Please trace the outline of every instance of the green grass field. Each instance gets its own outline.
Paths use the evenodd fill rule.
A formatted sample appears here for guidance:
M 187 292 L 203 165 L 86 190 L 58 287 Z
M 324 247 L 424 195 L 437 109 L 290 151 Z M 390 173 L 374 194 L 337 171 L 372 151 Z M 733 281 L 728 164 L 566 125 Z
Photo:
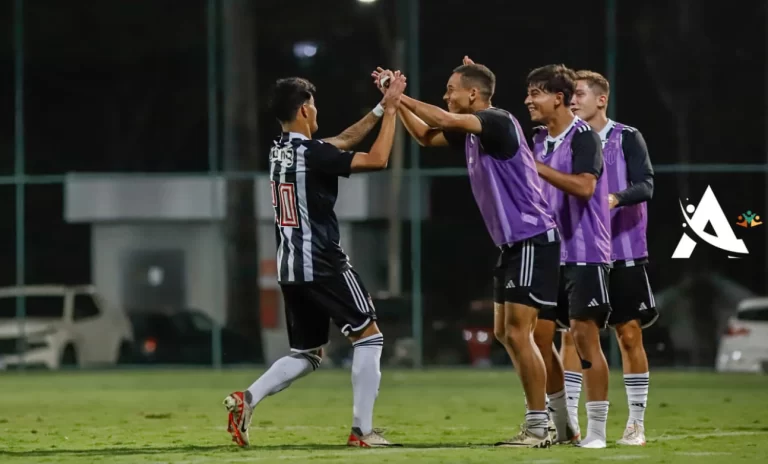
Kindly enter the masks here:
M 612 446 L 605 450 L 584 450 L 568 446 L 542 450 L 496 449 L 487 445 L 514 434 L 523 417 L 523 394 L 512 371 L 440 370 L 418 372 L 385 370 L 377 404 L 375 426 L 385 428 L 389 439 L 405 444 L 405 448 L 364 450 L 344 447 L 351 419 L 351 390 L 348 371 L 322 369 L 283 392 L 264 401 L 256 410 L 251 431 L 252 448 L 243 450 L 231 444 L 225 429 L 226 416 L 220 400 L 232 390 L 246 388 L 259 372 L 244 370 L 216 372 L 202 371 L 134 371 L 87 373 L 0 374 L 0 462 L 113 463 L 302 462 L 359 463 L 371 459 L 378 463 L 422 462 L 479 463 L 504 462 L 573 463 L 617 460 L 662 463 L 719 463 L 764 462 L 768 451 L 768 376 L 748 376 L 678 373 L 652 373 L 649 406 L 646 416 L 648 445 L 640 449 Z M 612 377 L 609 432 L 611 443 L 620 437 L 627 414 L 624 390 L 619 373 Z M 581 425 L 585 427 L 583 405 Z

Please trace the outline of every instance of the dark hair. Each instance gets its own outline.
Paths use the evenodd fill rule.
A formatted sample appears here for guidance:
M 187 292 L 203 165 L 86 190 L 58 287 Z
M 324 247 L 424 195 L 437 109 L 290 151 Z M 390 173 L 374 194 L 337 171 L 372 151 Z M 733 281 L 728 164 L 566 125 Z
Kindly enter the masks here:
M 572 97 L 575 92 L 576 73 L 564 65 L 553 65 L 545 66 L 535 69 L 528 74 L 527 81 L 528 87 L 534 87 L 539 88 L 549 93 L 562 93 L 564 97 L 564 103 L 566 106 L 570 105 Z
M 272 93 L 271 104 L 271 108 L 275 116 L 279 122 L 284 123 L 293 121 L 299 108 L 313 97 L 316 93 L 316 88 L 311 82 L 303 78 L 292 77 L 277 80 Z
M 496 78 L 493 72 L 485 66 L 480 64 L 469 64 L 460 66 L 454 69 L 452 73 L 459 73 L 462 77 L 462 85 L 467 88 L 474 86 L 478 88 L 481 94 L 485 99 L 490 100 L 495 91 Z
M 576 72 L 576 80 L 584 80 L 592 91 L 597 95 L 602 95 L 609 96 L 610 92 L 610 85 L 607 79 L 599 73 L 588 70 L 581 70 Z

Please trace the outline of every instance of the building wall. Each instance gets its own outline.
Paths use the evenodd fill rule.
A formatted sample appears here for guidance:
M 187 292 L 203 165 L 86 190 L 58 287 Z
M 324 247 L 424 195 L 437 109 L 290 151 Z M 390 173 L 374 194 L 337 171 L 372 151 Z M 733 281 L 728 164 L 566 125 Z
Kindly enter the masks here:
M 225 200 L 223 179 L 204 176 L 147 177 L 73 174 L 67 179 L 64 214 L 68 223 L 92 223 L 92 267 L 95 287 L 116 307 L 125 311 L 130 301 L 147 301 L 145 293 L 155 295 L 157 289 L 144 281 L 144 287 L 136 287 L 136 281 L 161 279 L 160 275 L 127 275 L 126 254 L 136 250 L 138 255 L 147 251 L 178 250 L 164 255 L 172 260 L 183 254 L 181 298 L 185 306 L 203 311 L 220 323 L 224 322 L 226 297 L 223 237 L 217 224 L 223 217 Z M 341 244 L 365 282 L 370 292 L 374 294 L 386 286 L 386 225 L 389 191 L 389 175 L 382 174 L 355 176 L 340 181 L 340 193 L 335 209 L 340 222 Z M 271 267 L 265 261 L 274 260 L 276 252 L 269 178 L 261 176 L 255 179 L 256 216 L 261 222 L 259 226 L 261 271 Z M 275 328 L 264 330 L 265 352 L 268 363 L 288 350 L 282 302 L 278 295 L 274 295 L 281 306 L 277 311 Z M 410 215 L 409 184 L 406 179 L 400 200 L 402 219 Z M 422 202 L 421 217 L 428 217 L 428 181 L 420 184 Z M 260 281 L 261 290 L 277 288 L 276 276 L 263 274 Z M 145 254 L 139 262 L 146 264 L 148 258 Z
M 130 252 L 178 250 L 184 254 L 184 287 L 183 304 L 187 307 L 201 310 L 220 323 L 225 323 L 226 291 L 223 237 L 218 225 L 198 222 L 169 222 L 165 223 L 97 223 L 92 226 L 92 263 L 94 284 L 100 293 L 117 309 L 127 311 L 129 303 L 126 299 L 126 288 L 136 276 L 131 276 L 124 257 Z M 278 298 L 276 327 L 263 329 L 263 338 L 266 362 L 271 363 L 289 350 L 282 299 Z M 274 225 L 262 222 L 259 226 L 259 252 L 262 263 L 274 260 L 275 253 Z M 346 223 L 340 225 L 341 241 L 349 255 L 353 254 L 352 226 Z M 274 290 L 278 288 L 276 276 L 265 272 L 260 279 L 261 290 Z M 138 277 L 151 279 L 147 274 Z M 261 266 L 267 269 L 271 266 Z
M 132 251 L 145 250 L 181 250 L 184 254 L 185 263 L 184 270 L 185 287 L 184 304 L 189 307 L 199 309 L 218 321 L 223 322 L 225 298 L 223 283 L 224 258 L 221 243 L 221 233 L 217 226 L 204 223 L 185 223 L 178 222 L 165 224 L 151 223 L 97 223 L 92 226 L 92 263 L 94 283 L 99 291 L 115 306 L 126 310 L 125 292 L 128 279 L 124 256 Z

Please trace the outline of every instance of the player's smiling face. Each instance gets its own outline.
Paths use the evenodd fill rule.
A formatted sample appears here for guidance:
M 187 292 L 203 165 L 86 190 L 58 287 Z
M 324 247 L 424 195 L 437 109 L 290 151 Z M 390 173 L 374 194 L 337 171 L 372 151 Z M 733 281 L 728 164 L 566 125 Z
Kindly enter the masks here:
M 576 89 L 571 102 L 571 109 L 576 116 L 588 121 L 595 117 L 599 110 L 599 98 L 589 86 L 587 82 L 583 80 L 576 81 Z
M 561 99 L 561 95 L 548 92 L 536 85 L 529 85 L 527 95 L 524 103 L 529 111 L 532 121 L 542 123 L 546 123 L 555 111 Z
M 446 92 L 443 97 L 449 111 L 453 113 L 471 113 L 471 98 L 472 89 L 463 87 L 462 76 L 455 72 L 450 78 L 446 87 Z

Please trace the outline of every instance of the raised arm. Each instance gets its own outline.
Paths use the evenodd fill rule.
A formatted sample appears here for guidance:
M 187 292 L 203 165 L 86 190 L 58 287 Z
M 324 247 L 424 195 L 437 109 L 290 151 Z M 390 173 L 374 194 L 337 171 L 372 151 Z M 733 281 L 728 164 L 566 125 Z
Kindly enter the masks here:
M 397 113 L 399 105 L 399 98 L 405 87 L 405 77 L 397 77 L 385 95 L 383 102 L 387 105 L 384 110 L 380 132 L 369 153 L 355 152 L 339 149 L 335 145 L 322 140 L 314 140 L 310 142 L 309 153 L 305 152 L 304 158 L 307 168 L 331 175 L 346 177 L 355 172 L 374 171 L 386 168 L 393 143 Z
M 602 173 L 603 167 L 603 159 L 601 143 L 598 135 L 594 131 L 587 130 L 573 135 L 571 148 L 573 153 L 572 173 L 561 172 L 540 162 L 536 162 L 538 173 L 547 182 L 568 194 L 587 201 L 593 196 L 596 186 L 597 180 Z
M 437 131 L 447 131 L 471 133 L 479 134 L 482 130 L 482 126 L 478 118 L 472 115 L 450 113 L 436 106 L 424 103 L 403 95 L 400 101 L 403 108 L 400 114 L 406 128 L 413 137 L 422 145 L 439 146 L 443 145 L 440 140 L 435 140 L 435 144 L 429 143 L 430 130 Z M 378 88 L 383 91 L 381 85 L 380 78 L 385 75 L 392 75 L 392 71 L 378 67 L 371 75 Z M 406 114 L 406 110 L 416 117 L 412 118 Z M 470 59 L 465 56 L 465 62 Z
M 404 126 L 411 136 L 422 146 L 449 146 L 448 142 L 441 129 L 431 127 L 411 111 L 401 104 L 398 113 Z
M 609 194 L 609 203 L 612 208 L 633 205 L 647 201 L 652 198 L 654 189 L 654 174 L 645 140 L 639 131 L 626 130 L 622 135 L 622 145 L 627 164 L 627 170 L 629 185 L 626 189 Z
M 369 153 L 355 153 L 351 163 L 351 172 L 359 172 L 381 170 L 387 167 L 393 144 L 396 124 L 396 120 L 402 94 L 406 86 L 406 82 L 405 77 L 397 74 L 394 78 L 384 96 L 383 102 L 385 109 L 379 134 Z
M 404 108 L 400 113 L 401 119 L 411 135 L 423 146 L 442 146 L 443 143 L 423 143 L 423 141 L 428 141 L 420 134 L 430 135 L 429 131 L 420 130 L 420 126 L 419 121 L 423 123 L 426 128 L 433 131 L 442 130 L 448 130 L 479 134 L 483 131 L 480 121 L 470 115 L 456 114 L 448 112 L 436 106 L 427 104 L 405 96 L 401 101 Z M 409 111 L 415 116 L 416 120 L 411 120 L 411 128 L 406 121 L 405 111 Z M 463 64 L 474 64 L 474 61 L 465 55 L 463 59 Z M 437 142 L 440 142 L 440 137 L 436 137 Z M 444 144 L 448 145 L 447 140 Z
M 436 106 L 419 101 L 404 95 L 401 100 L 401 104 L 425 122 L 428 126 L 443 130 L 478 134 L 482 132 L 482 125 L 479 119 L 473 114 L 459 114 L 446 111 Z
M 361 119 L 346 129 L 337 136 L 325 139 L 323 141 L 331 144 L 342 150 L 349 150 L 361 142 L 379 121 L 383 113 L 384 109 L 381 103 L 378 106 L 368 113 Z
M 441 129 L 430 126 L 401 103 L 398 112 L 398 114 L 404 126 L 411 136 L 422 146 L 448 146 L 449 144 Z M 384 93 L 386 89 L 382 88 L 380 79 L 386 72 L 390 77 L 393 75 L 391 71 L 378 67 L 371 75 L 377 88 Z

